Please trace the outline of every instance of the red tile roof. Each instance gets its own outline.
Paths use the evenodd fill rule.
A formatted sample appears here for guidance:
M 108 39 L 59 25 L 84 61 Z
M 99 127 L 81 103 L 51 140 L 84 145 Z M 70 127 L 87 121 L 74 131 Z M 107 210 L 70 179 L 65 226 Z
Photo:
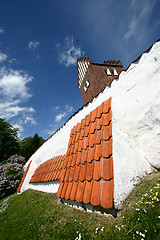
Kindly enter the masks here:
M 101 205 L 104 208 L 113 208 L 113 170 L 112 147 L 112 133 L 111 110 L 111 98 L 93 111 L 88 115 L 79 123 L 71 130 L 67 153 L 64 162 L 60 180 L 60 185 L 57 193 L 57 197 L 63 198 L 67 200 L 69 199 L 79 202 L 89 203 L 95 206 Z
M 59 155 L 61 156 L 57 156 L 45 162 L 38 166 L 33 175 L 30 181 L 30 183 L 41 182 L 46 182 L 60 179 L 60 175 L 62 170 L 63 163 L 65 158 L 65 155 Z
M 26 170 L 20 183 L 18 187 L 17 192 L 20 192 L 22 185 L 28 172 L 30 165 L 32 161 L 30 161 L 30 163 L 28 165 Z

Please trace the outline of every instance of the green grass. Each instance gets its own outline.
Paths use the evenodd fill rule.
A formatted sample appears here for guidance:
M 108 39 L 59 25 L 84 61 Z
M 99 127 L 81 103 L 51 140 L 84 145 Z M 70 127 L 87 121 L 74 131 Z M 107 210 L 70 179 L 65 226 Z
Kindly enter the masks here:
M 27 239 L 60 240 L 60 239 L 65 240 L 80 239 L 84 240 L 101 239 L 151 239 L 160 239 L 160 209 L 159 205 L 160 191 L 160 172 L 146 177 L 134 190 L 126 200 L 118 217 L 114 219 L 111 215 L 107 217 L 96 213 L 88 213 L 84 211 L 80 211 L 60 203 L 55 194 L 49 194 L 31 190 L 28 190 L 19 195 L 15 194 L 7 201 L 8 206 L 4 212 L 0 211 L 0 240 L 23 240 Z M 4 200 L 0 200 L 0 209 L 3 209 Z M 81 233 L 81 239 L 79 236 Z

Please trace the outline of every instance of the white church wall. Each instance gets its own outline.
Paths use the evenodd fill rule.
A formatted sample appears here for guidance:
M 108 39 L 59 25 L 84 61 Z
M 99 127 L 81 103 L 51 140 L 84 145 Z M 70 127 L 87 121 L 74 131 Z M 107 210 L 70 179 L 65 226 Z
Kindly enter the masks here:
M 56 181 L 46 182 L 30 183 L 30 187 L 31 189 L 40 191 L 44 192 L 53 193 L 57 193 L 60 182 L 60 180 L 54 180 Z
M 113 153 L 114 175 L 114 200 L 115 208 L 119 208 L 124 200 L 132 190 L 134 186 L 146 173 L 150 173 L 156 169 L 160 169 L 160 110 L 160 42 L 156 42 L 148 53 L 144 53 L 138 62 L 131 64 L 127 71 L 123 71 L 117 80 L 113 81 L 111 88 L 106 87 L 104 91 L 99 94 L 94 100 L 82 109 L 74 116 L 55 134 L 47 141 L 34 153 L 26 164 L 25 169 L 30 161 L 32 160 L 29 170 L 21 189 L 22 192 L 31 187 L 29 181 L 35 170 L 39 165 L 52 157 L 66 153 L 71 129 L 87 115 L 93 110 L 111 97 L 112 97 L 112 101 L 111 105 L 112 111 L 112 117 Z

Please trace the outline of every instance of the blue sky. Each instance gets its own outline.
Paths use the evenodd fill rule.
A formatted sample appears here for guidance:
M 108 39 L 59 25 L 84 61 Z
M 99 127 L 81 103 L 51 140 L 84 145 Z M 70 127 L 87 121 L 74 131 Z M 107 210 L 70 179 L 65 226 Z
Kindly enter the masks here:
M 125 68 L 153 43 L 160 38 L 160 0 L 111 0 L 67 0 L 62 0 L 58 1 L 54 0 L 0 0 L 0 117 L 3 118 L 12 125 L 20 128 L 19 137 L 23 138 L 28 136 L 32 136 L 36 133 L 46 139 L 55 131 L 76 111 L 83 105 L 83 102 L 78 87 L 77 67 L 76 62 L 77 58 L 81 56 L 90 56 L 93 62 L 103 63 L 106 60 L 121 60 Z

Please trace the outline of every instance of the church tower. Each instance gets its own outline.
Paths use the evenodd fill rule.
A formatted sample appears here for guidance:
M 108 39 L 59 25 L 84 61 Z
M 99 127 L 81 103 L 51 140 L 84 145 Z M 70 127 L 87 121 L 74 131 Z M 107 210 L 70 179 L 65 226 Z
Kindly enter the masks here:
M 101 64 L 99 63 L 93 63 L 90 57 L 81 57 L 77 59 L 78 77 L 78 85 L 84 104 L 86 104 L 89 102 L 99 94 L 106 86 L 110 87 L 112 82 L 114 79 L 118 78 L 119 74 L 124 70 L 123 66 L 120 60 L 116 61 L 117 60 L 111 61 L 103 61 L 105 62 Z

